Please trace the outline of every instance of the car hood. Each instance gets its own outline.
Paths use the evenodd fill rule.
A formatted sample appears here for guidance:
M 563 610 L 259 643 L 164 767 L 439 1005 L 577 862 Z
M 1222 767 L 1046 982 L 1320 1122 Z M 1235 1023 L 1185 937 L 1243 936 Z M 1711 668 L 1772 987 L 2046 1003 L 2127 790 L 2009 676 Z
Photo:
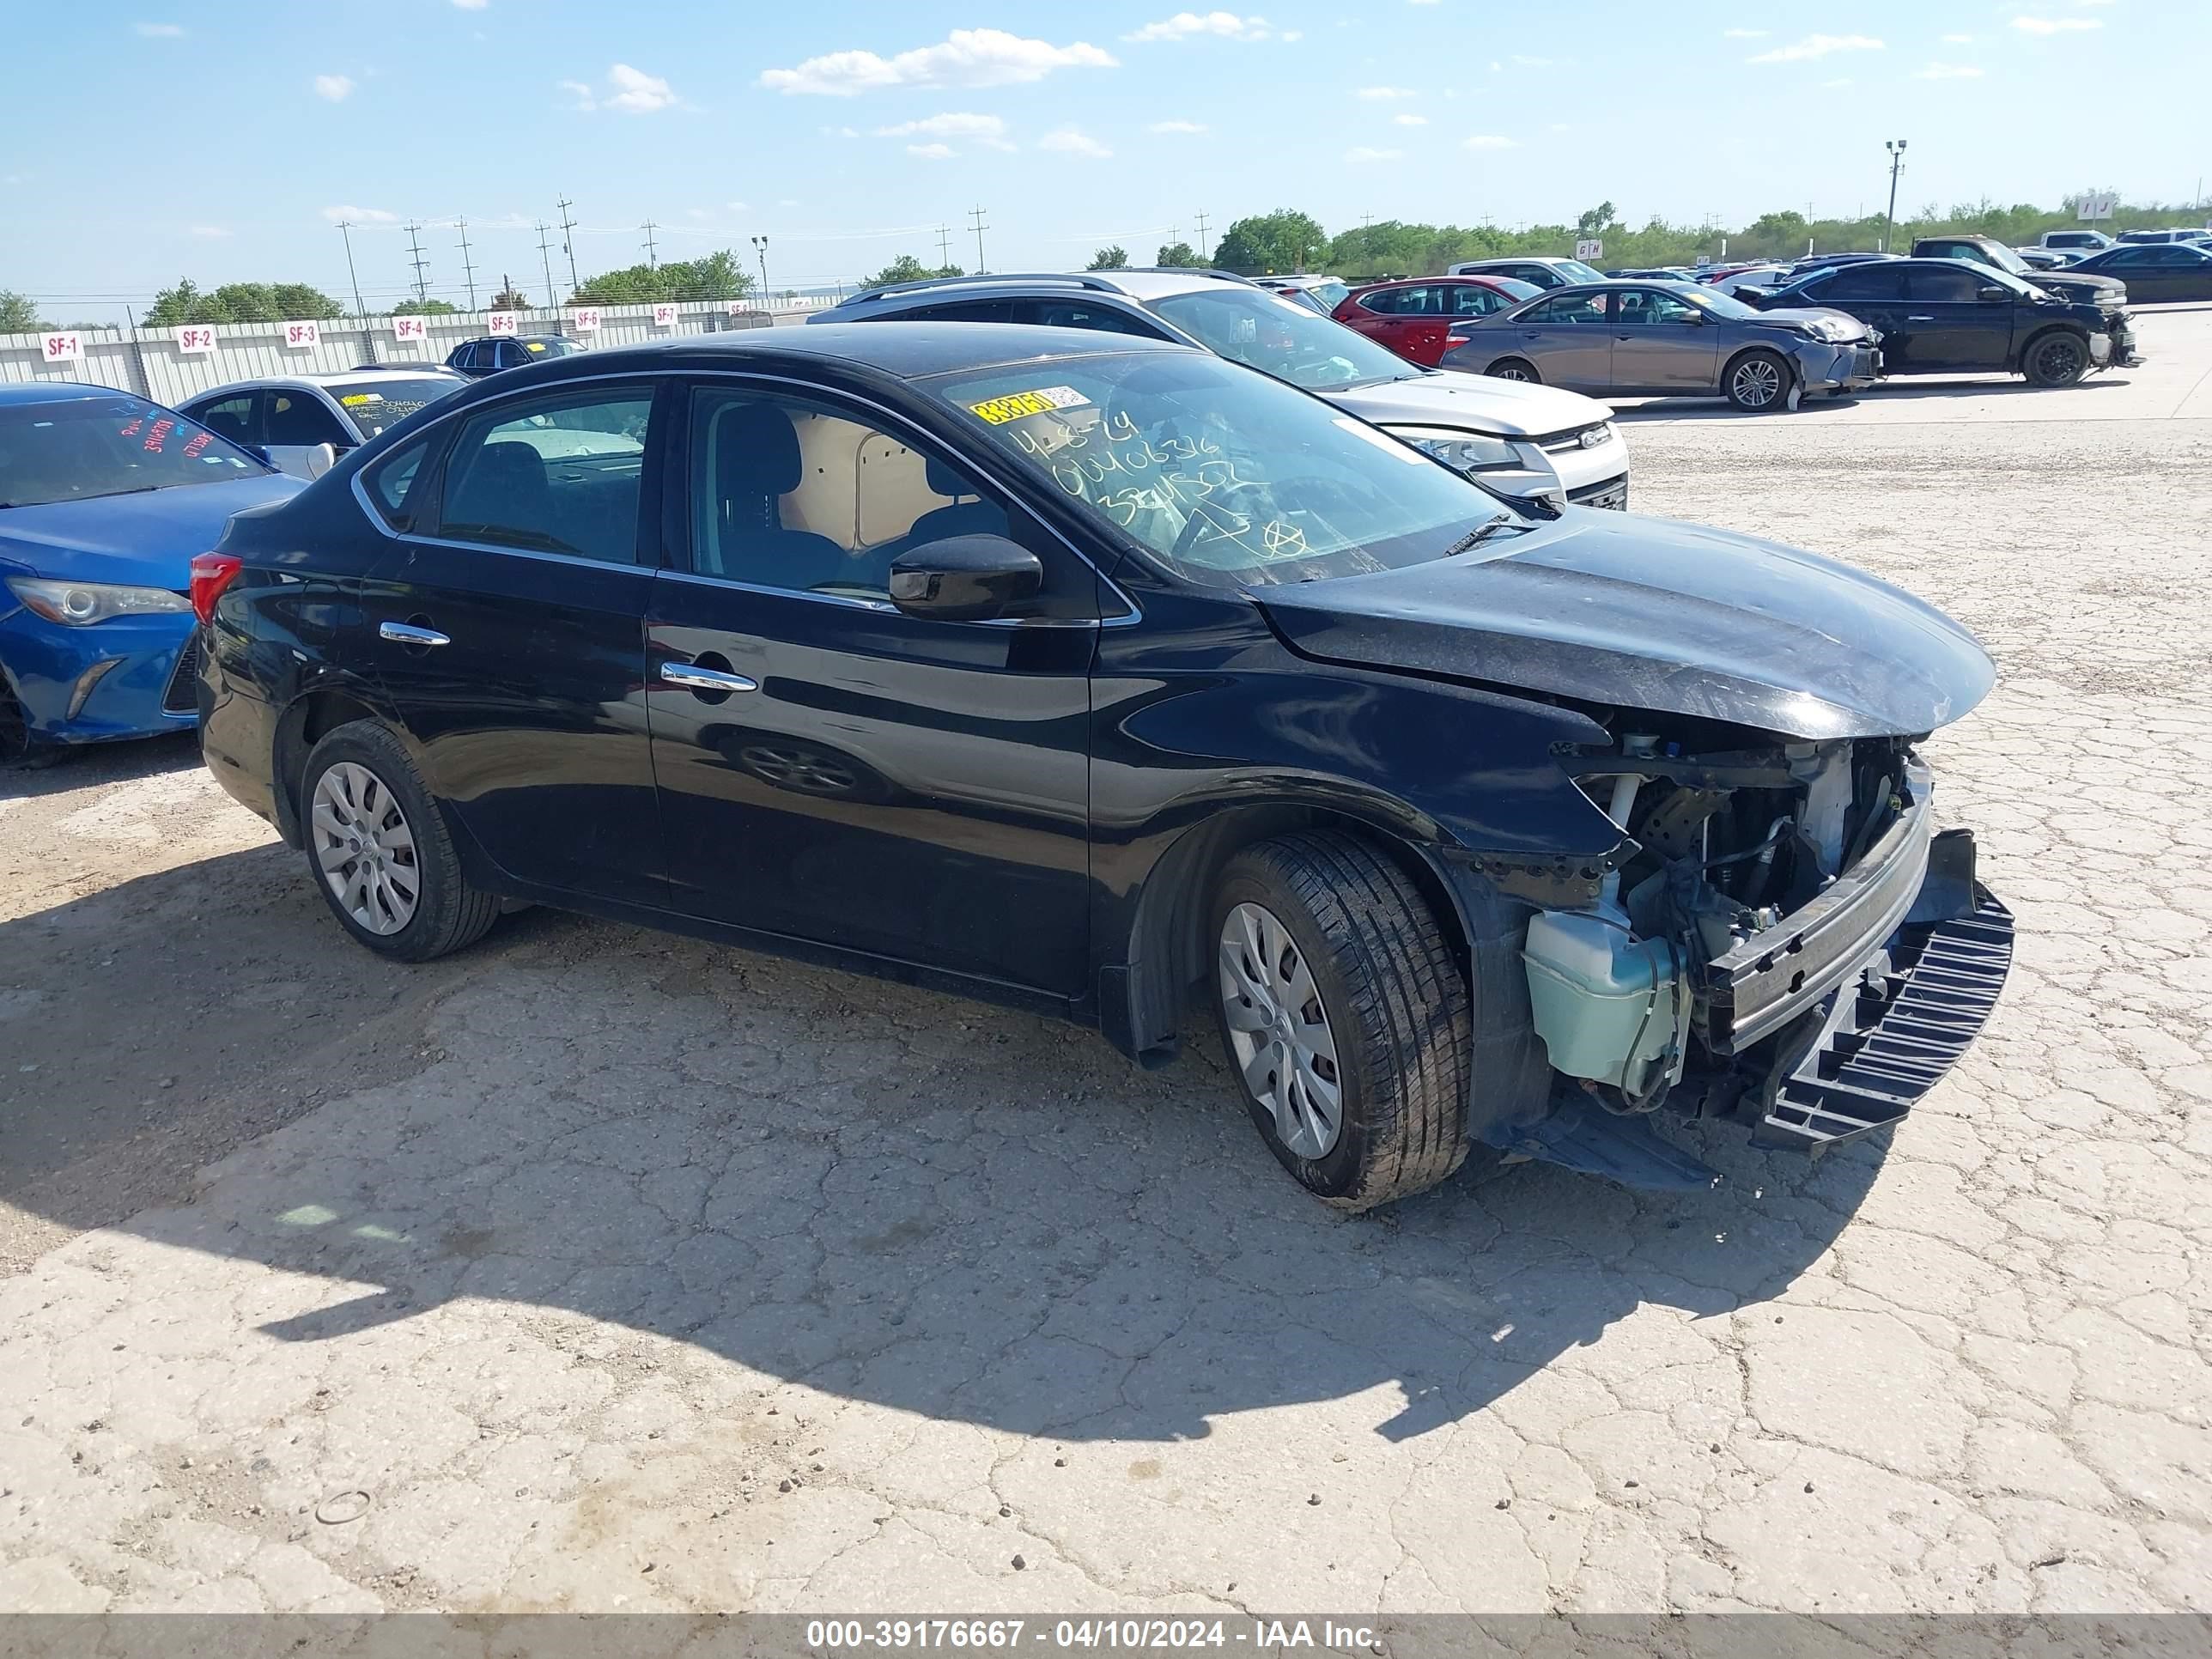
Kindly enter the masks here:
M 2120 279 L 2089 272 L 2053 270 L 2029 271 L 2021 275 L 2020 280 L 2064 298 L 2094 304 L 2107 297 L 2116 300 L 2124 297 L 2124 283 Z
M 281 474 L 254 475 L 206 483 L 184 485 L 143 493 L 0 508 L 0 562 L 33 574 L 66 580 L 156 586 L 181 591 L 188 587 L 190 559 L 215 547 L 229 517 L 243 509 L 288 498 L 304 487 L 303 481 Z
M 1863 321 L 1840 309 L 1819 307 L 1786 307 L 1760 311 L 1755 317 L 1741 319 L 1747 326 L 1778 326 L 1784 328 L 1839 319 L 1854 331 L 1848 338 L 1863 337 L 1872 331 Z
M 1513 436 L 1547 435 L 1582 428 L 1612 418 L 1611 408 L 1582 395 L 1558 388 L 1450 370 L 1441 370 L 1373 386 L 1322 393 L 1328 400 L 1374 424 L 1383 426 L 1425 425 L 1469 429 Z
M 1966 629 L 1913 596 L 1847 566 L 1797 550 L 1711 528 L 1610 512 L 1570 507 L 1562 518 L 1462 556 L 1372 574 L 1251 590 L 1251 596 L 1295 650 L 1323 660 L 1485 683 L 1592 704 L 1711 718 L 1800 739 L 1924 733 L 1959 718 L 1981 700 L 1995 679 L 1991 662 Z

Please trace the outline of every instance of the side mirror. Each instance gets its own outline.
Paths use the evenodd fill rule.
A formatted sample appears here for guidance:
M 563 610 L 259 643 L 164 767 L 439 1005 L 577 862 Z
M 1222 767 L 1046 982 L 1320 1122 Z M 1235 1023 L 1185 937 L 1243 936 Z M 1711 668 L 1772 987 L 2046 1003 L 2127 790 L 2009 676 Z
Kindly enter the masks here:
M 2002 302 L 2013 297 L 2008 290 L 2000 286 L 1989 285 L 1979 288 L 1978 295 L 1978 300 L 1984 302 Z
M 900 555 L 890 565 L 888 595 L 900 612 L 921 618 L 955 621 L 990 619 L 1016 614 L 1041 592 L 1043 572 L 1036 556 L 1006 538 L 988 533 L 951 537 L 925 544 Z

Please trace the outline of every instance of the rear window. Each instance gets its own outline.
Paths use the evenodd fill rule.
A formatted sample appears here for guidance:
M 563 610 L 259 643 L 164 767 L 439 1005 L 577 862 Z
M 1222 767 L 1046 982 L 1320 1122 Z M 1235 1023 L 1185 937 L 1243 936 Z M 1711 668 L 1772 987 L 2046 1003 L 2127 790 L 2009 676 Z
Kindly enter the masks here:
M 460 379 L 438 376 L 420 379 L 381 380 L 372 386 L 332 388 L 332 394 L 366 438 L 372 438 L 427 405 L 464 387 L 468 383 Z

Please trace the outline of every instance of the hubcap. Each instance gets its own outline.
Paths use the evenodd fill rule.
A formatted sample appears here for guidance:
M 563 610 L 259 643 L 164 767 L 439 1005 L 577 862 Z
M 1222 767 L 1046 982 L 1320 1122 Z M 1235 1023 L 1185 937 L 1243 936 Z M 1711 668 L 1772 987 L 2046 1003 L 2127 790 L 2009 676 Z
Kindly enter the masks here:
M 1308 1159 L 1323 1157 L 1335 1146 L 1341 1127 L 1341 1084 L 1336 1044 L 1310 967 L 1281 921 L 1262 906 L 1248 902 L 1236 905 L 1224 921 L 1218 952 L 1220 992 L 1234 1060 L 1253 1099 L 1271 1114 L 1278 1137 L 1291 1152 Z
M 2045 348 L 2043 357 L 2045 374 L 2054 378 L 2062 378 L 2072 373 L 2077 360 L 2077 351 L 2069 343 L 2056 342 Z
M 1747 405 L 1763 406 L 1773 400 L 1780 388 L 1780 374 L 1773 363 L 1762 360 L 1754 360 L 1739 366 L 1735 374 L 1735 386 L 1739 399 Z
M 804 793 L 823 795 L 849 793 L 857 786 L 854 774 L 827 757 L 808 750 L 757 745 L 744 749 L 739 758 L 752 772 L 771 784 Z
M 326 769 L 316 785 L 311 808 L 313 844 L 317 861 L 331 891 L 349 916 L 370 933 L 387 936 L 403 930 L 415 915 L 420 896 L 419 870 L 412 831 L 392 793 L 373 772 L 355 763 L 339 763 Z
M 1507 366 L 1497 371 L 1497 377 L 1514 381 L 1528 381 L 1530 378 L 1528 371 L 1517 366 Z

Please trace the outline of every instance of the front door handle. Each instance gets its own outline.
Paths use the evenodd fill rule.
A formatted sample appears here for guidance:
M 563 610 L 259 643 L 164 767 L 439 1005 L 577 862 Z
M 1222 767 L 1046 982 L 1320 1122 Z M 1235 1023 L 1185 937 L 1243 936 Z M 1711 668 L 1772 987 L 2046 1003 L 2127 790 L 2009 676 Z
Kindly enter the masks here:
M 758 690 L 758 682 L 744 675 L 685 663 L 672 662 L 664 665 L 660 672 L 660 679 L 668 684 L 701 692 L 750 692 Z
M 1909 322 L 1932 322 L 1936 319 L 1931 315 L 1908 315 L 1905 320 Z
M 451 643 L 450 636 L 435 629 L 410 624 L 387 621 L 380 624 L 380 637 L 385 641 L 417 647 L 441 647 Z

